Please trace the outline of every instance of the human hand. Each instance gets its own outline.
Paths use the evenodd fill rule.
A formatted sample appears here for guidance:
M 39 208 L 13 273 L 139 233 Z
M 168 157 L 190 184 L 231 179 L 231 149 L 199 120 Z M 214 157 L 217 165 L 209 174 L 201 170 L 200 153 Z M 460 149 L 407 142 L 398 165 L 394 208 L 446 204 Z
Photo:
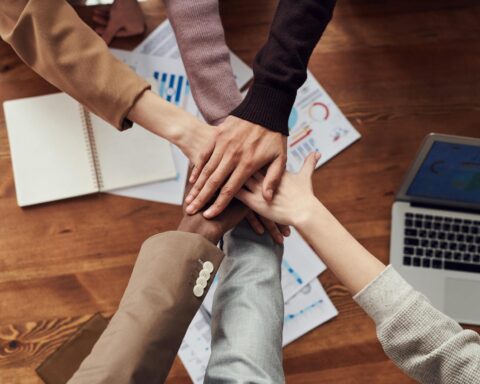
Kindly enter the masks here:
M 212 154 L 204 166 L 196 166 L 193 170 L 189 182 L 195 184 L 186 199 L 188 206 L 186 210 L 187 214 L 193 214 L 199 211 L 213 196 L 218 189 L 223 185 L 215 202 L 203 213 L 206 218 L 212 218 L 221 213 L 250 176 L 264 167 L 268 166 L 262 187 L 262 194 L 266 200 L 271 200 L 284 171 L 287 157 L 286 151 L 287 137 L 279 133 L 271 131 L 263 127 L 230 115 L 218 128 L 217 136 L 215 142 L 215 147 Z
M 315 169 L 316 164 L 320 158 L 320 154 L 316 153 L 312 153 L 307 157 L 302 168 L 299 173 L 295 174 L 289 172 L 285 172 L 275 195 L 271 201 L 266 201 L 263 196 L 262 189 L 262 185 L 264 182 L 264 177 L 261 173 L 257 173 L 245 183 L 248 190 L 244 188 L 237 193 L 236 197 L 255 212 L 269 219 L 281 224 L 296 226 L 305 216 L 308 216 L 312 209 L 318 202 L 313 192 L 311 177 Z
M 145 22 L 143 13 L 137 1 L 138 0 L 115 0 L 110 8 L 95 8 L 93 15 L 93 20 L 97 25 L 95 29 L 98 34 L 103 38 L 108 46 L 114 37 L 125 37 L 138 35 L 143 33 L 145 29 Z
M 225 233 L 237 225 L 247 214 L 250 210 L 241 202 L 235 199 L 222 213 L 214 218 L 209 220 L 204 217 L 201 212 L 193 215 L 185 214 L 180 223 L 178 229 L 180 231 L 200 234 L 206 239 L 216 245 Z
M 259 235 L 263 235 L 266 229 L 271 237 L 279 244 L 283 244 L 284 240 L 284 236 L 287 237 L 290 235 L 291 231 L 288 225 L 284 225 L 278 224 L 259 215 L 252 211 L 248 211 L 250 212 L 246 215 L 246 219 L 253 231 Z

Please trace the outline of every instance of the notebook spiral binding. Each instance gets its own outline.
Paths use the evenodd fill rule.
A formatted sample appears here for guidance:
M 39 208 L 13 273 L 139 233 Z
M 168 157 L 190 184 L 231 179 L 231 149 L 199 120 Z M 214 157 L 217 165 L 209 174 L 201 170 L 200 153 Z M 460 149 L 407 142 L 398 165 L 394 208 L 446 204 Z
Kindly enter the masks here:
M 102 176 L 94 134 L 89 112 L 79 103 L 80 113 L 81 117 L 84 128 L 84 134 L 86 143 L 89 150 L 88 151 L 89 155 L 91 172 L 98 191 L 102 191 L 104 186 Z

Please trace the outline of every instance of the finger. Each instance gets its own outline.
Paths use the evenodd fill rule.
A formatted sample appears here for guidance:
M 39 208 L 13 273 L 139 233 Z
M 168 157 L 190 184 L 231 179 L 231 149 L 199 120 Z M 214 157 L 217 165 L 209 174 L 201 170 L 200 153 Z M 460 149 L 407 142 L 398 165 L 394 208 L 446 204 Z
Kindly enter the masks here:
M 303 165 L 299 173 L 304 176 L 305 176 L 309 178 L 311 177 L 315 169 L 315 167 L 317 163 L 320 158 L 320 154 L 317 152 L 311 152 L 305 160 Z
M 97 24 L 101 26 L 106 26 L 108 22 L 109 18 L 99 14 L 94 14 L 92 17 L 92 20 Z
M 229 159 L 223 159 L 219 165 L 206 182 L 200 192 L 190 204 L 187 208 L 186 213 L 193 214 L 197 212 L 207 204 L 211 200 L 214 195 L 220 188 L 225 181 L 232 172 L 234 167 L 234 163 Z M 217 212 L 221 214 L 221 211 Z
M 279 185 L 283 174 L 285 170 L 286 161 L 281 157 L 280 157 L 275 160 L 272 163 L 268 168 L 267 173 L 263 182 L 263 196 L 267 201 L 271 201 L 273 198 L 273 196 Z
M 202 154 L 196 163 L 193 167 L 190 175 L 189 182 L 190 184 L 196 183 L 197 180 L 203 168 L 209 159 L 210 158 L 210 154 Z
M 279 244 L 283 244 L 283 236 L 280 232 L 279 228 L 277 226 L 274 222 L 263 217 L 259 217 L 264 226 L 270 234 L 274 240 L 276 242 Z
M 254 232 L 260 235 L 264 234 L 265 230 L 264 227 L 255 214 L 251 211 L 247 214 L 246 218 L 252 228 Z
M 291 232 L 291 231 L 288 225 L 285 225 L 276 223 L 277 226 L 279 230 L 282 234 L 282 235 L 286 237 L 290 236 Z
M 252 192 L 255 193 L 259 191 L 261 191 L 261 182 L 257 181 L 252 177 L 245 182 L 245 186 Z
M 245 190 L 244 188 L 239 190 L 235 196 L 240 201 L 254 211 L 256 211 L 259 206 L 258 201 L 255 195 L 246 189 Z
M 103 39 L 106 43 L 108 46 L 113 39 L 118 31 L 121 27 L 122 26 L 118 24 L 113 22 L 109 22 L 105 30 L 101 35 Z
M 186 203 L 189 204 L 192 202 L 202 189 L 208 179 L 211 175 L 216 169 L 221 162 L 222 158 L 221 150 L 214 150 L 214 152 L 206 164 L 201 167 L 201 172 L 186 199 Z M 197 173 L 200 168 L 198 166 Z
M 227 182 L 222 188 L 219 195 L 215 201 L 204 213 L 204 217 L 208 219 L 213 218 L 222 212 L 227 206 L 241 187 L 242 187 L 251 174 L 246 166 L 239 165 L 234 171 L 231 175 Z
M 263 184 L 264 176 L 262 173 L 258 172 L 256 172 L 253 176 L 255 179 L 256 180 Z

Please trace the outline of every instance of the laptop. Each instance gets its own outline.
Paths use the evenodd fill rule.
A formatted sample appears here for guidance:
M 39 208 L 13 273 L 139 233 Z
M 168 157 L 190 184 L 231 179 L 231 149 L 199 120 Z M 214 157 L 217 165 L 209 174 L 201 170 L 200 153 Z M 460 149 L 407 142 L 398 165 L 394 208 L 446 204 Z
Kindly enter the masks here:
M 434 306 L 459 322 L 480 325 L 480 138 L 472 138 L 435 134 L 431 134 L 426 137 L 397 194 L 392 208 L 391 255 L 391 263 L 402 276 L 415 288 L 427 296 Z

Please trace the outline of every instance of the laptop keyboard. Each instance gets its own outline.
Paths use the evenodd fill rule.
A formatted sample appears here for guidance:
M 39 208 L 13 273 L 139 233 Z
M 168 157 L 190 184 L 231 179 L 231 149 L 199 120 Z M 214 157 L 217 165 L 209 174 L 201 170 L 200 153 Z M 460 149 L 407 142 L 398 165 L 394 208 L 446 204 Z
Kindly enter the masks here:
M 480 273 L 480 221 L 467 220 L 431 215 L 405 213 L 404 251 L 403 265 L 421 268 L 428 268 Z

